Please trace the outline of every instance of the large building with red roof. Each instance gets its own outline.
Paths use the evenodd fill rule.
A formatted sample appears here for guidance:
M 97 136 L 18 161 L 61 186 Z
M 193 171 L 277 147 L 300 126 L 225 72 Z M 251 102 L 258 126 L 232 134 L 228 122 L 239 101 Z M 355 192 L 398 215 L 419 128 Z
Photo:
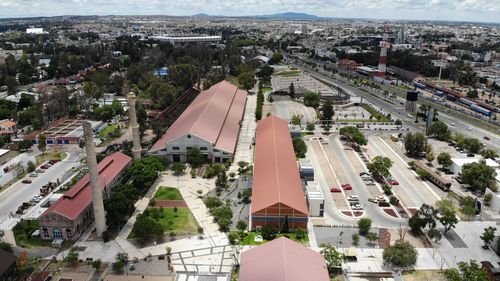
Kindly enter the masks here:
M 149 151 L 150 155 L 167 156 L 171 162 L 185 162 L 187 152 L 191 149 L 196 147 L 200 150 L 207 162 L 224 162 L 231 161 L 233 157 L 244 112 L 246 102 L 247 92 L 241 89 L 227 81 L 221 81 L 208 89 L 200 93 L 196 98 L 172 125 L 162 137 L 153 145 Z
M 54 239 L 73 240 L 77 240 L 84 231 L 94 220 L 92 204 L 92 190 L 89 173 L 82 178 L 58 200 L 47 209 L 38 219 L 40 227 L 40 234 L 42 239 L 50 240 Z M 126 168 L 131 164 L 132 158 L 120 152 L 116 152 L 100 161 L 97 167 L 104 199 L 109 197 L 112 187 L 122 182 Z
M 280 237 L 263 245 L 248 250 L 242 253 L 240 260 L 239 281 L 303 281 L 307 280 L 316 281 L 328 281 L 330 280 L 325 259 L 318 253 L 284 237 Z
M 287 122 L 274 116 L 270 116 L 258 122 L 257 126 L 253 178 L 251 212 L 251 225 L 252 229 L 256 229 L 266 225 L 272 225 L 280 229 L 286 218 L 288 219 L 289 227 L 293 229 L 299 228 L 306 229 L 308 220 L 308 209 L 306 203 L 306 197 L 301 182 L 291 138 Z

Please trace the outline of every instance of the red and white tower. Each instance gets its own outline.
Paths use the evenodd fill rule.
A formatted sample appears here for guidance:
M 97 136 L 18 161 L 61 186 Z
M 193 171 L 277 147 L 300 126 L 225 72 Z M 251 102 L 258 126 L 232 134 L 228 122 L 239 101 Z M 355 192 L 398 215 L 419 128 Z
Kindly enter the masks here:
M 388 41 L 388 27 L 386 23 L 384 26 L 384 31 L 382 39 L 380 43 L 380 48 L 381 48 L 377 75 L 378 77 L 385 78 L 386 69 L 387 57 L 387 50 L 390 46 L 389 42 Z

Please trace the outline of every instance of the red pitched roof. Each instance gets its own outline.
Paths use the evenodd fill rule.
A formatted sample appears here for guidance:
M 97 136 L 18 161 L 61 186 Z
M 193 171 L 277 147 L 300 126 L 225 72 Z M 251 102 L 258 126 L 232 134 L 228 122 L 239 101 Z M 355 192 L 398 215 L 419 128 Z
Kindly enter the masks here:
M 308 209 L 306 205 L 305 196 L 301 183 L 292 142 L 287 122 L 274 116 L 270 116 L 258 122 L 257 126 L 255 151 L 251 209 L 253 214 L 254 213 L 278 203 L 284 204 L 306 215 L 308 214 Z
M 47 210 L 41 215 L 44 216 L 53 212 L 71 219 L 77 218 L 85 208 L 87 208 L 92 202 L 92 190 L 90 184 L 90 180 L 89 173 L 82 178 L 69 190 Z M 120 152 L 117 152 L 101 160 L 98 165 L 98 171 L 100 178 L 101 189 L 104 190 L 105 186 L 110 182 L 124 170 L 132 160 L 132 158 Z
M 330 280 L 324 258 L 318 253 L 286 238 L 282 237 L 265 244 L 248 250 L 242 253 L 240 264 L 239 281 L 292 281 L 326 281 Z
M 187 134 L 195 135 L 214 144 L 214 148 L 233 153 L 236 146 L 241 119 L 242 121 L 246 100 L 247 92 L 239 89 L 234 85 L 229 82 L 224 80 L 214 85 L 207 90 L 202 91 L 160 139 L 151 147 L 150 152 L 154 152 L 165 148 L 168 142 L 172 141 Z

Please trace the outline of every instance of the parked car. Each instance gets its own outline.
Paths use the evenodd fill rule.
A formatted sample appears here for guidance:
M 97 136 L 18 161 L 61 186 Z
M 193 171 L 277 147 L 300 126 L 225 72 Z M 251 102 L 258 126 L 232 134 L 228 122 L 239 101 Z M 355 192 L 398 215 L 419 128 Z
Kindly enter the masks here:
M 22 183 L 28 184 L 32 183 L 32 180 L 28 179 L 24 179 L 23 181 L 22 179 Z
M 49 163 L 53 165 L 54 164 L 60 161 L 61 160 L 55 159 L 51 160 L 49 160 Z
M 44 173 L 45 171 L 41 169 L 39 169 L 35 171 L 37 172 L 35 173 Z
M 46 164 L 43 165 L 39 167 L 42 169 L 49 169 L 47 168 L 51 167 Z
M 352 186 L 349 184 L 344 183 L 344 184 L 341 185 L 341 187 L 345 190 L 352 190 Z
M 366 175 L 370 176 L 370 174 L 366 172 L 360 172 L 359 175 L 362 176 Z
M 354 210 L 363 210 L 363 208 L 360 204 L 356 204 L 352 206 L 351 209 Z
M 399 185 L 399 182 L 395 180 L 391 180 L 387 182 L 391 185 Z
M 368 201 L 374 203 L 378 203 L 378 200 L 375 198 L 369 198 Z
M 359 201 L 359 197 L 355 195 L 351 195 L 347 197 L 347 200 L 350 201 Z
M 389 207 L 390 205 L 390 203 L 385 201 L 379 201 L 378 204 L 380 207 Z
M 486 136 L 484 136 L 483 139 L 488 140 L 490 140 L 490 137 Z
M 29 176 L 30 177 L 37 177 L 38 176 L 37 173 L 33 172 L 34 173 L 30 173 Z
M 335 188 L 331 188 L 330 191 L 333 193 L 340 193 L 341 191 L 341 189 L 337 188 L 333 187 Z
M 472 153 L 468 153 L 467 156 L 468 157 L 474 157 L 476 156 Z

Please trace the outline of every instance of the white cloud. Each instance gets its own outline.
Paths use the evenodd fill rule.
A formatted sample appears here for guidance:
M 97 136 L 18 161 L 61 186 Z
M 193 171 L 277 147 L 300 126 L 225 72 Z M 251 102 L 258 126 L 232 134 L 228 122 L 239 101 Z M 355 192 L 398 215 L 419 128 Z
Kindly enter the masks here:
M 151 14 L 190 15 L 202 12 L 210 14 L 223 15 L 252 15 L 276 13 L 290 11 L 311 13 L 322 16 L 333 17 L 364 17 L 369 18 L 416 19 L 491 21 L 500 22 L 500 1 L 496 0 L 358 0 L 354 1 L 348 0 L 185 0 L 181 1 L 177 0 L 0 0 L 0 17 L 47 16 L 68 14 L 73 15 L 104 14 Z

